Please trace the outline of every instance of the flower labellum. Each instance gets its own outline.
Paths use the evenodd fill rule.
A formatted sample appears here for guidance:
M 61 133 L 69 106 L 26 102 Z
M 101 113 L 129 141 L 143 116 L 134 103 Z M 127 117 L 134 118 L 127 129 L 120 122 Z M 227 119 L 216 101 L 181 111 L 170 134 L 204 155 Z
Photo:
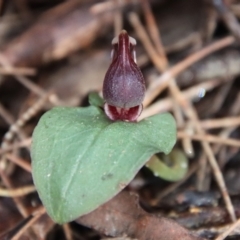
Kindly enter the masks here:
M 104 108 L 106 114 L 110 119 L 114 121 L 118 120 L 135 122 L 142 111 L 142 102 L 144 98 L 145 90 L 145 82 L 142 74 L 139 68 L 136 63 L 136 55 L 135 50 L 136 40 L 129 36 L 125 30 L 122 30 L 118 37 L 114 38 L 112 42 L 113 48 L 111 56 L 112 56 L 112 62 L 105 76 L 103 87 L 103 96 L 105 101 Z

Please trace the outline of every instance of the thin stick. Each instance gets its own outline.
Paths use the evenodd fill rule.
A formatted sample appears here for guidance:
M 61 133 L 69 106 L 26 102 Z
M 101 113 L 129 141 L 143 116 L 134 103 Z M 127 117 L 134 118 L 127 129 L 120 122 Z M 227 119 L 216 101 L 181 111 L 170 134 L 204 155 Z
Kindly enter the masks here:
M 0 148 L 0 155 L 3 154 L 7 153 L 7 152 L 19 149 L 19 148 L 28 147 L 30 146 L 32 139 L 33 138 L 27 138 L 25 139 L 24 139 L 20 141 L 17 143 L 12 144 L 7 147 L 3 149 L 4 148 Z
M 47 100 L 49 96 L 49 94 L 46 94 L 41 98 L 22 115 L 15 123 L 11 125 L 8 132 L 4 135 L 3 140 L 1 144 L 1 148 L 4 149 L 8 147 L 15 134 L 20 132 L 21 128 L 25 125 L 25 123 L 29 120 L 41 109 L 43 105 Z M 0 168 L 5 170 L 8 165 L 7 164 L 7 160 L 5 155 L 3 154 L 0 159 Z M 24 166 L 22 165 L 21 165 L 22 167 Z
M 6 157 L 8 159 L 12 162 L 14 163 L 25 170 L 26 171 L 31 173 L 32 172 L 31 165 L 30 163 L 29 163 L 25 160 L 12 154 L 7 154 Z
M 116 6 L 116 3 L 114 1 L 110 0 L 108 1 L 106 1 L 94 4 L 91 8 L 90 6 L 90 12 L 93 14 L 97 15 L 102 13 L 116 10 L 117 6 L 118 8 L 120 7 L 122 8 L 127 5 L 134 4 L 134 1 L 125 0 L 121 0 L 120 5 Z
M 72 232 L 69 224 L 67 223 L 65 224 L 63 224 L 63 226 L 64 234 L 67 240 L 72 240 L 73 239 L 72 234 Z
M 216 240 L 223 240 L 232 232 L 237 228 L 240 227 L 240 219 L 239 219 L 234 223 L 224 232 L 215 239 Z
M 233 37 L 227 37 L 210 45 L 195 53 L 186 58 L 182 61 L 166 71 L 155 81 L 151 83 L 146 93 L 145 99 L 142 105 L 146 106 L 150 104 L 152 100 L 164 90 L 168 85 L 167 80 L 176 77 L 178 74 L 197 61 L 218 50 L 231 44 L 235 41 Z M 161 71 L 165 70 L 162 64 L 161 60 L 158 56 L 147 35 L 136 13 L 131 13 L 129 16 L 129 20 L 134 27 L 139 37 L 142 41 L 146 50 L 157 69 L 161 72 Z
M 196 174 L 196 189 L 199 191 L 208 191 L 210 186 L 211 178 L 210 172 L 209 170 L 209 166 L 206 154 L 203 151 L 200 155 L 199 160 L 199 166 L 198 170 Z M 214 152 L 214 149 L 213 150 Z
M 13 125 L 14 123 L 14 119 L 12 115 L 6 110 L 8 109 L 5 109 L 3 105 L 0 102 L 0 114 L 3 118 L 9 125 Z M 16 132 L 18 135 L 20 139 L 25 139 L 25 133 L 20 129 L 19 128 L 17 132 Z M 1 147 L 2 145 L 3 144 L 4 146 L 4 143 L 2 143 L 1 142 Z M 4 140 L 2 141 L 4 142 Z
M 156 22 L 154 17 L 148 0 L 141 0 L 142 7 L 147 25 L 148 30 L 150 34 L 152 40 L 159 55 L 160 56 L 159 61 L 162 61 L 161 66 L 163 66 L 163 69 L 161 70 L 165 70 L 166 69 L 168 65 L 168 61 L 166 57 L 165 51 L 162 44 L 159 30 L 158 30 Z
M 155 50 L 146 32 L 141 24 L 139 19 L 136 13 L 132 12 L 129 15 L 129 19 L 131 23 L 134 27 L 135 31 L 136 31 L 138 36 L 142 41 L 146 50 L 149 54 L 150 57 L 154 64 L 160 72 L 164 71 L 165 67 L 166 67 L 162 61 L 159 61 L 159 56 Z
M 21 199 L 17 197 L 13 197 L 14 203 L 15 201 L 16 206 L 20 213 L 23 217 L 27 217 L 28 216 L 28 212 L 27 210 L 21 201 Z M 1 168 L 0 169 L 0 176 L 3 182 L 7 188 L 12 189 L 12 184 L 10 180 L 6 175 L 4 171 L 3 172 Z
M 5 67 L 0 67 L 0 74 L 5 75 L 19 75 L 32 76 L 36 75 L 36 69 L 30 68 L 22 68 L 16 67 L 9 69 L 3 68 Z
M 222 174 L 215 157 L 211 148 L 208 142 L 204 141 L 201 142 L 202 146 L 207 156 L 217 182 L 220 189 L 222 193 L 223 198 L 225 202 L 226 206 L 227 209 L 232 221 L 236 221 L 236 218 L 234 209 L 225 184 Z M 176 82 L 171 81 L 168 83 L 172 85 L 172 89 L 176 93 L 172 95 L 179 101 L 179 102 L 182 107 L 183 110 L 188 118 L 195 122 L 195 127 L 197 132 L 201 135 L 205 135 L 205 133 L 201 126 L 199 122 L 198 116 L 195 109 L 193 107 L 191 103 L 187 100 L 185 98 L 182 94 L 178 87 L 177 88 Z
M 223 83 L 223 81 L 226 82 L 226 80 L 213 79 L 196 85 L 195 85 L 183 91 L 182 92 L 185 97 L 190 100 L 194 99 L 194 98 L 198 97 L 199 91 L 201 91 L 203 88 L 206 92 L 211 90 Z M 173 106 L 173 103 L 172 98 L 168 97 L 169 98 L 162 99 L 153 104 L 144 110 L 139 119 L 140 120 L 145 118 L 162 112 L 171 110 Z
M 37 85 L 34 83 L 30 81 L 30 80 L 23 76 L 17 75 L 14 74 L 14 75 L 18 81 L 32 92 L 38 95 L 38 96 L 42 96 L 46 94 L 46 92 Z M 0 55 L 0 65 L 1 63 L 2 67 L 6 69 L 6 71 L 9 71 L 14 73 L 14 68 L 10 65 L 5 57 L 1 54 Z
M 4 106 L 0 103 L 0 113 L 1 117 L 5 120 L 6 124 L 7 122 L 10 126 L 14 121 L 14 119 L 12 115 L 6 110 Z
M 33 185 L 28 185 L 30 186 L 26 186 L 14 189 L 6 189 L 0 188 L 0 196 L 3 197 L 21 197 L 36 191 L 35 186 Z
M 20 231 L 16 233 L 12 239 L 13 240 L 19 240 L 23 233 L 37 221 L 42 215 L 46 213 L 46 211 L 44 207 L 40 207 L 40 209 L 34 212 L 33 215 L 34 215 L 32 219 L 24 226 L 20 229 Z
M 230 127 L 239 126 L 240 124 L 240 117 L 228 117 L 226 118 L 216 119 L 212 119 L 204 120 L 200 122 L 201 126 L 205 129 L 212 129 L 219 128 Z
M 212 114 L 213 114 L 219 111 L 223 104 L 225 100 L 229 93 L 229 91 L 232 89 L 233 81 L 234 83 L 233 78 L 230 78 L 230 81 L 225 84 L 222 85 L 217 91 L 217 93 L 213 101 L 209 107 L 209 108 L 208 112 Z
M 240 147 L 240 141 L 235 139 L 228 138 L 224 138 L 216 136 L 215 136 L 208 134 L 201 135 L 195 134 L 193 135 L 182 131 L 178 131 L 177 136 L 177 137 L 181 139 L 184 138 L 191 138 L 192 140 L 201 141 L 205 141 L 210 143 L 214 143 L 231 146 L 234 147 Z
M 231 45 L 235 42 L 235 41 L 234 37 L 230 36 L 229 36 L 217 41 L 216 41 L 209 45 L 194 53 L 187 57 L 183 60 L 166 71 L 158 78 L 157 77 L 156 81 L 152 82 L 148 88 L 143 105 L 146 106 L 150 104 L 159 94 L 160 92 L 168 86 L 168 82 L 171 78 L 175 77 L 183 71 L 198 61 L 211 54 L 212 53 Z
M 8 132 L 5 134 L 2 142 L 1 145 L 2 148 L 8 147 L 9 143 L 12 139 L 15 133 L 19 132 L 20 129 L 24 126 L 26 122 L 36 115 L 36 114 L 42 107 L 49 97 L 49 93 L 42 97 L 24 113 L 14 124 L 12 124 Z
M 119 6 L 119 9 L 115 11 L 117 12 L 114 13 L 114 32 L 115 36 L 118 36 L 120 32 L 123 28 L 123 20 L 121 8 L 120 6 L 123 4 L 121 4 L 122 0 L 113 0 L 115 1 L 117 6 Z
M 28 89 L 32 92 L 36 94 L 41 97 L 43 97 L 47 95 L 48 93 L 43 89 L 36 84 L 30 81 L 30 80 L 23 76 L 17 75 L 14 74 L 14 75 L 19 82 Z M 7 59 L 1 54 L 0 55 L 0 64 L 7 70 L 5 71 L 10 71 L 14 72 L 14 68 L 9 64 Z M 57 105 L 61 105 L 61 102 L 55 94 L 55 98 L 49 98 L 49 100 L 52 104 Z
M 238 20 L 236 17 L 227 6 L 225 2 L 226 1 L 220 0 L 212 0 L 213 4 L 215 7 L 218 13 L 228 28 L 236 38 L 239 42 L 240 40 L 240 27 L 238 21 Z

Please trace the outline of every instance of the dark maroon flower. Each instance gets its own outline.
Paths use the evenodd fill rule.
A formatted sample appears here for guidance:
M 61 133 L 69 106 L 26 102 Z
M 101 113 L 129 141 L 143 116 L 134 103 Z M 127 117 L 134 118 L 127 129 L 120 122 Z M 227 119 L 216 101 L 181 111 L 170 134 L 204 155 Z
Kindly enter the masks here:
M 129 37 L 126 31 L 122 30 L 118 37 L 113 39 L 112 43 L 113 47 L 112 56 L 112 62 L 106 74 L 103 85 L 103 95 L 105 102 L 104 109 L 107 116 L 112 120 L 135 121 L 142 111 L 142 102 L 144 98 L 145 90 L 145 82 L 142 74 L 136 63 L 135 48 L 136 42 L 134 38 Z

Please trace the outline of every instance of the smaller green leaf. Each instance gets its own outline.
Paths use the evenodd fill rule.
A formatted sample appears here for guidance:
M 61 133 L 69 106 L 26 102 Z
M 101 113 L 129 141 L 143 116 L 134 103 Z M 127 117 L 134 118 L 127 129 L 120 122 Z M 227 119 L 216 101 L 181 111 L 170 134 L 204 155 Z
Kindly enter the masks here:
M 173 149 L 170 154 L 166 155 L 162 154 L 158 154 L 151 157 L 151 159 L 147 162 L 146 167 L 148 167 L 154 174 L 156 176 L 163 178 L 164 180 L 171 181 L 177 181 L 181 179 L 186 175 L 188 168 L 188 160 L 182 151 L 178 149 Z
M 104 103 L 103 97 L 102 99 L 99 95 L 99 93 L 95 92 L 91 92 L 88 96 L 88 100 L 90 104 L 91 105 L 97 107 L 103 107 Z

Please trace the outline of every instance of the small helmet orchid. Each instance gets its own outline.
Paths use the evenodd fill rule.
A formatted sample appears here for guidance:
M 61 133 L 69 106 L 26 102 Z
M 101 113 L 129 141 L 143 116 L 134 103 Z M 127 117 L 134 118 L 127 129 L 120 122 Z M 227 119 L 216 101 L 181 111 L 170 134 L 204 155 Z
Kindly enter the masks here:
M 139 68 L 136 63 L 136 55 L 135 50 L 136 40 L 128 35 L 126 31 L 122 30 L 118 37 L 114 38 L 112 42 L 113 48 L 111 56 L 112 56 L 112 62 L 105 76 L 103 87 L 103 96 L 105 101 L 104 108 L 106 114 L 110 119 L 115 121 L 117 120 L 128 121 L 132 122 L 137 120 L 142 111 L 142 102 L 144 98 L 145 90 L 145 82 L 142 74 Z

